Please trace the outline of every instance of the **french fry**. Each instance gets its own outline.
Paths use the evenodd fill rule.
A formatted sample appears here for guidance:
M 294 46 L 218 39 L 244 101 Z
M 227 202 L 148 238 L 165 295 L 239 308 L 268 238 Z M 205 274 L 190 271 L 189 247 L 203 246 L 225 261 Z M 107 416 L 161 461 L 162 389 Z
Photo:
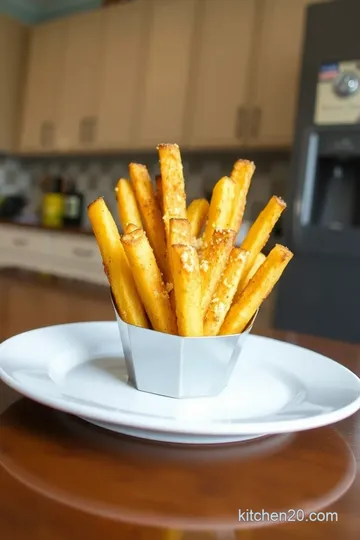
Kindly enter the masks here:
M 253 265 L 248 273 L 244 282 L 242 285 L 242 289 L 241 290 L 239 286 L 236 296 L 241 293 L 241 292 L 246 286 L 250 280 L 254 276 L 258 269 L 266 259 L 266 256 L 262 253 L 260 252 L 257 256 L 255 260 Z
M 170 253 L 171 249 L 171 245 L 175 244 L 190 245 L 191 241 L 190 224 L 187 219 L 177 218 L 170 218 L 169 223 L 168 250 L 168 263 L 171 276 L 171 281 L 173 285 L 173 274 L 172 270 Z M 171 304 L 174 311 L 176 311 L 176 306 L 174 289 L 169 291 L 170 299 Z
M 128 180 L 121 178 L 117 183 L 115 190 L 120 221 L 123 230 L 125 230 L 127 225 L 131 223 L 138 226 L 138 227 L 142 227 L 142 223 L 141 218 L 136 199 L 133 188 Z
M 170 245 L 179 244 L 186 245 L 190 245 L 191 241 L 191 235 L 190 224 L 187 219 L 174 218 L 169 219 L 169 239 Z
M 236 185 L 232 218 L 230 227 L 238 233 L 240 228 L 245 210 L 247 196 L 255 169 L 255 164 L 251 161 L 239 159 L 235 164 L 231 176 Z
M 165 230 L 167 237 L 169 233 L 169 218 L 187 218 L 186 209 L 186 200 L 182 161 L 178 145 L 174 144 L 161 144 L 157 147 L 159 155 L 161 175 L 162 179 L 163 201 L 163 217 L 165 225 Z
M 224 176 L 215 184 L 210 203 L 205 199 L 196 199 L 187 207 L 181 152 L 177 144 L 159 144 L 157 148 L 160 166 L 160 171 L 153 186 L 148 170 L 144 165 L 129 163 L 130 181 L 120 177 L 115 188 L 119 216 L 124 234 L 121 239 L 115 222 L 102 198 L 95 200 L 87 209 L 118 313 L 125 322 L 161 332 L 183 336 L 213 336 L 240 333 L 246 328 L 263 301 L 273 289 L 293 255 L 286 247 L 277 244 L 266 258 L 262 252 L 277 221 L 287 206 L 281 198 L 273 196 L 252 225 L 240 247 L 235 247 L 235 241 L 243 219 L 248 193 L 255 170 L 255 163 L 242 158 L 235 162 L 230 177 Z
M 129 223 L 126 227 L 124 231 L 125 234 L 129 234 L 135 231 L 136 230 L 140 229 L 142 227 L 139 227 L 132 223 Z
M 201 282 L 198 256 L 196 250 L 193 246 L 176 244 L 171 246 L 170 251 L 171 264 L 173 271 L 174 290 L 175 294 L 178 331 L 180 336 L 198 337 L 203 335 L 203 317 L 201 311 Z
M 284 246 L 277 244 L 270 252 L 263 264 L 259 268 L 242 293 L 230 309 L 220 330 L 220 335 L 237 334 L 243 332 L 253 316 L 264 300 L 270 293 L 280 278 L 283 272 L 293 256 L 293 253 Z
M 122 237 L 122 242 L 133 273 L 138 292 L 143 303 L 153 328 L 156 331 L 172 334 L 177 334 L 176 316 L 171 307 L 169 296 L 164 283 L 152 249 L 144 231 L 142 229 L 138 229 Z
M 144 224 L 144 226 L 148 239 L 153 250 L 160 270 L 163 274 L 165 279 L 169 279 L 169 272 L 166 254 L 166 245 L 164 227 L 160 210 L 157 204 L 153 189 L 152 183 L 147 169 L 144 165 L 132 163 L 129 166 L 130 177 L 133 183 L 136 196 L 140 209 Z
M 155 193 L 156 199 L 162 215 L 163 215 L 163 194 L 162 183 L 162 179 L 161 175 L 156 175 L 155 180 Z
M 213 336 L 217 335 L 230 308 L 238 286 L 248 253 L 240 248 L 234 247 L 230 254 L 228 262 L 216 288 L 215 292 L 207 310 L 204 321 L 204 335 L 209 336 Z
M 205 247 L 210 241 L 215 229 L 230 229 L 231 224 L 236 187 L 235 181 L 228 177 L 222 177 L 214 187 L 209 209 L 207 221 L 202 239 Z
M 195 199 L 190 204 L 187 209 L 187 219 L 189 220 L 191 229 L 191 233 L 194 238 L 196 238 L 199 236 L 208 216 L 209 208 L 209 202 L 205 199 Z
M 128 261 L 121 242 L 119 232 L 116 224 L 103 198 L 99 197 L 88 206 L 88 216 L 98 245 L 114 299 L 119 315 L 126 323 L 141 327 L 148 328 L 149 324 L 145 311 L 136 287 Z
M 201 308 L 202 316 L 204 317 L 222 274 L 225 268 L 231 251 L 234 244 L 235 236 L 235 231 L 228 229 L 221 230 L 215 229 L 209 244 L 204 249 L 202 258 L 200 264 L 200 270 L 202 289 Z
M 249 251 L 249 256 L 247 260 L 243 274 L 239 285 L 241 290 L 246 281 L 247 275 L 254 263 L 257 256 L 264 247 L 267 242 L 274 227 L 280 216 L 286 207 L 286 203 L 279 197 L 273 196 L 259 215 L 249 230 L 241 246 L 244 250 Z

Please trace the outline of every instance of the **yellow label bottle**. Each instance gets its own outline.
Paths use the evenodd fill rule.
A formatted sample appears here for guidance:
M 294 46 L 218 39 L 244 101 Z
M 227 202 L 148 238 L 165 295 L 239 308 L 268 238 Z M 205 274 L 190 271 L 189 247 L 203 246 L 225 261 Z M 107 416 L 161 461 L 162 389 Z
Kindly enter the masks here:
M 62 184 L 61 179 L 56 179 L 54 184 L 54 188 L 49 192 L 43 195 L 42 206 L 42 222 L 43 226 L 51 228 L 59 228 L 63 227 L 64 211 L 64 204 L 65 200 L 62 191 Z

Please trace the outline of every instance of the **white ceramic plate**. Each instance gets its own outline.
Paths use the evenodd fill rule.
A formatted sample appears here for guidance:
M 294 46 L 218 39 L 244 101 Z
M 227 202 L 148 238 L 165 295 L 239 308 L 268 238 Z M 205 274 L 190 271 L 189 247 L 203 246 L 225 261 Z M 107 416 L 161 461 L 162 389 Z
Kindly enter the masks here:
M 357 376 L 341 365 L 317 353 L 289 344 L 262 337 L 249 336 L 228 387 L 217 397 L 179 400 L 140 392 L 128 385 L 117 322 L 95 322 L 55 326 L 31 331 L 14 337 L 0 345 L 0 376 L 10 386 L 24 395 L 48 406 L 70 413 L 106 428 L 133 436 L 170 442 L 201 444 L 239 441 L 266 434 L 298 431 L 331 424 L 351 415 L 360 409 L 360 381 Z

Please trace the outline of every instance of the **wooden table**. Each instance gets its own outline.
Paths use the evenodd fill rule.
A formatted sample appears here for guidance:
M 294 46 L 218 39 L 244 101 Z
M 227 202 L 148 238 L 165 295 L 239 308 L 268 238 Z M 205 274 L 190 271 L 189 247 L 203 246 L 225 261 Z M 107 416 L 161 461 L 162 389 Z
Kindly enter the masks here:
M 355 540 L 360 537 L 360 412 L 335 426 L 289 435 L 276 436 L 236 445 L 192 448 L 157 444 L 119 436 L 96 428 L 67 415 L 46 408 L 19 396 L 0 383 L 0 536 L 6 540 L 50 540 L 203 539 L 327 539 Z M 356 346 L 298 335 L 272 332 L 272 336 L 313 349 L 332 357 L 360 375 L 360 346 Z

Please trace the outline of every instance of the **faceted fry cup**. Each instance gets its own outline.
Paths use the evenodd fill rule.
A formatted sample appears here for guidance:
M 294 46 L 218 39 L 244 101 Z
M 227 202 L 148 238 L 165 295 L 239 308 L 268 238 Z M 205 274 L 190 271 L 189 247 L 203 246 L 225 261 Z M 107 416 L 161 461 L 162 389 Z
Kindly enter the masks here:
M 124 322 L 121 318 L 112 301 L 114 309 L 122 343 L 129 383 L 140 391 L 179 399 L 183 398 L 210 397 L 218 395 L 227 385 L 235 366 L 239 360 L 241 352 L 255 320 L 255 315 L 244 332 L 236 335 L 201 337 L 181 337 L 135 326 Z

